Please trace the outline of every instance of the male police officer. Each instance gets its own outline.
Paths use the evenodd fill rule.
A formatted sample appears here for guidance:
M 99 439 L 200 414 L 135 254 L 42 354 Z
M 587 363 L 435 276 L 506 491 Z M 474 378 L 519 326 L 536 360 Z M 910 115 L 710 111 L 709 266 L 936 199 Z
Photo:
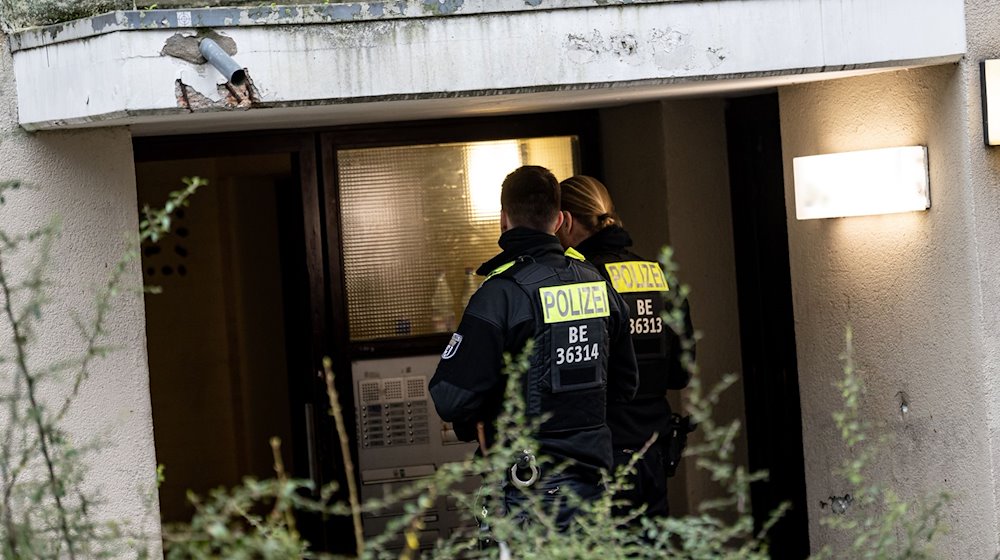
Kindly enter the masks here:
M 469 441 L 476 440 L 476 423 L 486 424 L 485 444 L 488 448 L 494 440 L 493 422 L 501 408 L 506 379 L 502 372 L 504 351 L 517 356 L 529 340 L 535 341 L 529 369 L 521 379 L 529 417 L 547 416 L 536 434 L 538 449 L 533 451 L 557 462 L 564 468 L 553 474 L 551 465 L 541 465 L 541 480 L 525 490 L 509 482 L 503 491 L 507 511 L 526 501 L 524 491 L 531 491 L 549 503 L 558 501 L 557 526 L 565 531 L 576 512 L 560 494 L 570 490 L 585 502 L 597 498 L 603 490 L 600 471 L 613 469 L 611 434 L 606 422 L 607 401 L 629 401 L 637 389 L 636 361 L 629 333 L 628 308 L 600 274 L 575 251 L 565 253 L 554 233 L 561 226 L 560 187 L 552 173 L 540 166 L 523 166 L 507 176 L 501 187 L 501 253 L 481 266 L 477 273 L 488 278 L 472 297 L 430 383 L 430 392 L 441 419 L 454 423 L 458 436 Z

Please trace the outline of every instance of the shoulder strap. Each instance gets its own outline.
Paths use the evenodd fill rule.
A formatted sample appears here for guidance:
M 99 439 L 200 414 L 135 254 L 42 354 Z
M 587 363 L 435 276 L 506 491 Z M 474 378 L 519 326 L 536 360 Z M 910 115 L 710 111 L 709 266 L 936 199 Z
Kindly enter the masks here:
M 497 275 L 502 273 L 512 267 L 517 261 L 511 261 L 501 265 L 492 271 L 486 276 L 486 281 L 493 277 Z
M 585 256 L 578 251 L 574 247 L 570 247 L 565 250 L 564 254 L 568 257 L 581 261 L 586 261 Z

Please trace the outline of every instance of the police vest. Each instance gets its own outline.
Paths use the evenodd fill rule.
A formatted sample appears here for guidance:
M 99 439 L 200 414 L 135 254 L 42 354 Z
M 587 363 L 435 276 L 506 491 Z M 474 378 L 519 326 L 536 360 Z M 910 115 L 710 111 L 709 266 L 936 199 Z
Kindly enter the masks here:
M 633 260 L 605 263 L 604 267 L 608 280 L 630 308 L 630 330 L 639 368 L 639 384 L 637 398 L 662 397 L 667 389 L 669 369 L 669 351 L 668 337 L 674 335 L 661 316 L 665 308 L 663 293 L 669 289 L 660 265 L 656 262 Z
M 530 300 L 535 321 L 534 351 L 528 371 L 522 380 L 527 413 L 530 417 L 547 416 L 540 427 L 539 434 L 583 430 L 601 427 L 606 423 L 606 395 L 609 339 L 608 322 L 612 309 L 607 281 L 591 270 L 570 260 L 568 268 L 560 269 L 532 262 L 519 263 L 498 274 L 514 281 Z

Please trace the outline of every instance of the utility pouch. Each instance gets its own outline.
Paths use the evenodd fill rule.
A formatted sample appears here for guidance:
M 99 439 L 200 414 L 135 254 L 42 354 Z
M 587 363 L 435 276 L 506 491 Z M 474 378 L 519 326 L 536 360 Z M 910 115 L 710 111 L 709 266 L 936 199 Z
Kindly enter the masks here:
M 696 430 L 697 424 L 693 423 L 690 416 L 683 417 L 676 413 L 671 415 L 668 433 L 668 438 L 665 444 L 665 454 L 664 469 L 667 476 L 672 477 L 676 474 L 676 470 L 681 460 L 684 448 L 686 447 L 688 434 Z

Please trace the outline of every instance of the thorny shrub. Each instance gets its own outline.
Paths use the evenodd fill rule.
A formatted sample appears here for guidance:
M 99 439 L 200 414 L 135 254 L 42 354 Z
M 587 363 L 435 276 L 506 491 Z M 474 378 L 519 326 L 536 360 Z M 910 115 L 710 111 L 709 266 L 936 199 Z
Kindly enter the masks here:
M 382 499 L 361 503 L 353 483 L 347 489 L 347 501 L 335 497 L 344 493 L 334 485 L 315 490 L 310 481 L 289 479 L 276 452 L 275 479 L 249 479 L 233 489 L 220 489 L 203 498 L 190 496 L 196 511 L 191 523 L 164 528 L 166 558 L 326 558 L 325 554 L 312 552 L 296 528 L 296 513 L 307 512 L 352 518 L 357 558 L 493 558 L 546 559 L 673 558 L 697 560 L 768 558 L 767 530 L 783 513 L 783 507 L 772 513 L 764 531 L 755 533 L 749 502 L 749 485 L 765 476 L 734 464 L 733 451 L 739 423 L 716 424 L 711 413 L 721 394 L 736 378 L 728 375 L 719 386 L 703 388 L 691 351 L 696 340 L 686 338 L 682 313 L 674 310 L 664 319 L 682 336 L 683 363 L 694 375 L 684 405 L 701 429 L 701 441 L 688 449 L 687 457 L 727 491 L 724 499 L 701 503 L 690 515 L 660 519 L 647 518 L 641 510 L 615 516 L 613 490 L 622 487 L 627 467 L 608 475 L 610 492 L 592 503 L 580 504 L 583 510 L 567 534 L 554 531 L 554 515 L 537 500 L 529 499 L 524 511 L 499 514 L 490 506 L 498 500 L 505 474 L 519 450 L 536 449 L 531 436 L 541 419 L 527 417 L 518 386 L 532 349 L 507 359 L 508 389 L 498 423 L 498 440 L 488 454 L 441 466 L 433 476 L 400 487 Z M 34 346 L 45 304 L 50 249 L 59 231 L 57 220 L 28 233 L 0 232 L 0 333 L 7 337 L 0 351 L 1 406 L 7 407 L 0 433 L 0 552 L 5 559 L 48 558 L 147 557 L 147 540 L 127 524 L 97 521 L 93 511 L 101 498 L 83 491 L 88 447 L 74 445 L 61 425 L 92 365 L 110 350 L 103 346 L 105 323 L 128 267 L 137 257 L 137 242 L 129 248 L 98 295 L 92 320 L 80 327 L 87 348 L 82 356 L 64 359 Z M 826 524 L 848 535 L 849 550 L 822 550 L 821 559 L 838 554 L 875 560 L 931 558 L 946 496 L 936 496 L 916 504 L 904 503 L 888 488 L 867 479 L 864 474 L 879 447 L 866 437 L 875 428 L 860 419 L 859 402 L 863 387 L 851 357 L 851 338 L 848 334 L 841 390 L 845 408 L 834 416 L 851 455 L 839 473 L 852 488 L 858 506 L 845 516 L 827 518 Z M 470 527 L 487 520 L 495 546 L 481 547 L 478 531 L 460 532 L 423 550 L 418 537 L 426 513 L 444 495 L 453 495 L 466 513 Z M 170 216 L 204 182 L 196 178 L 170 197 L 163 209 L 145 209 L 139 239 L 154 242 L 170 231 Z M 325 364 L 331 410 L 344 449 L 346 480 L 354 481 L 347 436 L 329 362 Z M 404 509 L 378 538 L 363 538 L 361 515 L 399 505 Z M 670 249 L 660 256 L 669 284 L 680 288 L 667 293 L 677 311 L 691 290 L 678 283 Z M 32 268 L 14 275 L 6 268 L 9 254 L 35 249 Z M 66 396 L 54 407 L 38 397 L 40 390 L 63 382 Z M 469 476 L 483 478 L 480 492 L 470 495 L 456 489 Z M 7 196 L 21 186 L 16 181 L 0 182 L 0 212 Z M 524 512 L 532 522 L 522 525 L 511 518 Z
M 550 559 L 671 558 L 698 560 L 741 559 L 762 560 L 768 558 L 767 532 L 786 510 L 786 504 L 772 512 L 762 531 L 755 533 L 748 495 L 751 483 L 765 478 L 767 473 L 751 473 L 733 462 L 734 442 L 740 428 L 738 422 L 717 425 L 711 414 L 722 392 L 736 380 L 732 374 L 710 389 L 703 388 L 692 351 L 697 337 L 686 336 L 682 304 L 691 291 L 676 280 L 677 267 L 668 248 L 660 256 L 669 285 L 681 286 L 668 294 L 673 310 L 664 318 L 682 339 L 682 363 L 694 376 L 684 404 L 702 432 L 701 441 L 688 449 L 687 456 L 725 489 L 725 498 L 701 503 L 690 515 L 660 519 L 646 517 L 640 509 L 619 517 L 614 514 L 614 492 L 623 485 L 630 465 L 609 474 L 609 492 L 596 502 L 579 504 L 583 510 L 568 533 L 556 532 L 554 511 L 549 510 L 536 498 L 529 499 L 523 510 L 497 514 L 491 505 L 500 499 L 506 474 L 519 451 L 536 449 L 532 435 L 542 419 L 527 417 L 518 378 L 527 371 L 531 345 L 518 357 L 506 356 L 507 390 L 503 409 L 497 420 L 498 440 L 486 456 L 474 456 L 462 463 L 443 465 L 432 477 L 414 483 L 381 500 L 359 503 L 356 488 L 349 489 L 349 501 L 327 502 L 337 488 L 324 488 L 318 501 L 289 497 L 276 501 L 265 495 L 259 502 L 274 507 L 269 516 L 247 519 L 245 506 L 235 507 L 258 482 L 250 480 L 230 493 L 215 493 L 211 510 L 196 504 L 195 526 L 227 527 L 218 543 L 226 543 L 232 532 L 258 527 L 262 532 L 296 536 L 292 512 L 295 508 L 353 517 L 357 558 L 493 558 Z M 824 523 L 849 535 L 849 557 L 879 560 L 930 559 L 934 537 L 939 533 L 941 510 L 948 497 L 941 495 L 914 506 L 898 500 L 889 488 L 866 482 L 862 473 L 874 458 L 877 449 L 865 437 L 874 427 L 859 420 L 858 406 L 862 383 L 852 362 L 852 342 L 848 331 L 843 380 L 838 385 L 844 399 L 844 409 L 834 416 L 846 445 L 856 453 L 839 470 L 859 499 L 855 514 L 828 518 Z M 422 549 L 418 538 L 423 519 L 441 495 L 451 495 L 462 505 L 470 525 L 483 521 L 489 528 L 491 540 L 500 544 L 483 548 L 477 531 L 460 532 L 435 543 L 431 549 Z M 361 514 L 380 511 L 401 503 L 405 514 L 396 518 L 379 537 L 365 540 L 361 526 Z M 193 548 L 182 540 L 167 542 L 171 558 L 206 558 L 213 536 L 204 532 L 193 540 L 198 545 Z M 349 457 L 346 432 L 328 361 L 327 365 L 328 392 L 345 457 Z M 458 483 L 470 475 L 482 477 L 481 490 L 473 496 L 455 489 Z M 308 480 L 286 484 L 286 492 L 311 488 Z M 834 549 L 825 547 L 815 558 L 833 557 Z M 345 464 L 348 481 L 353 481 L 353 466 L 348 458 Z M 886 505 L 881 515 L 870 515 L 879 503 Z M 526 524 L 513 520 L 523 513 L 532 521 Z M 323 558 L 327 555 L 296 551 L 306 557 Z M 272 558 L 263 550 L 257 550 L 250 556 Z M 402 541 L 403 549 L 389 545 Z

